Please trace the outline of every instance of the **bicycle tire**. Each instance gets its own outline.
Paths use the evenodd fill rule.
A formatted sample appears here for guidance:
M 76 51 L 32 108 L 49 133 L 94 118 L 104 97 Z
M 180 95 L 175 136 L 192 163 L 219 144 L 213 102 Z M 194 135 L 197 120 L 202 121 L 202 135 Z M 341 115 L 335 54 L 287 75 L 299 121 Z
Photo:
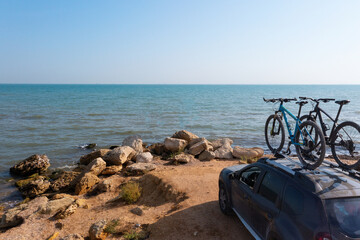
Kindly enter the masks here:
M 319 126 L 311 120 L 307 120 L 301 124 L 296 132 L 295 139 L 295 143 L 297 155 L 300 161 L 304 167 L 311 170 L 315 169 L 320 166 L 325 156 L 325 139 L 323 134 Z M 311 135 L 309 132 L 311 128 Z
M 348 169 L 357 169 L 360 165 L 360 152 L 356 152 L 355 150 L 360 151 L 360 126 L 354 122 L 347 121 L 338 125 L 334 131 L 330 142 L 331 148 L 332 153 L 335 160 L 341 167 Z
M 273 154 L 277 153 L 281 153 L 280 152 L 283 147 L 285 139 L 285 132 L 283 124 L 279 116 L 274 114 L 271 114 L 266 121 L 265 126 L 265 137 L 266 143 L 268 147 Z M 274 125 L 276 130 L 279 130 L 274 132 L 273 125 Z

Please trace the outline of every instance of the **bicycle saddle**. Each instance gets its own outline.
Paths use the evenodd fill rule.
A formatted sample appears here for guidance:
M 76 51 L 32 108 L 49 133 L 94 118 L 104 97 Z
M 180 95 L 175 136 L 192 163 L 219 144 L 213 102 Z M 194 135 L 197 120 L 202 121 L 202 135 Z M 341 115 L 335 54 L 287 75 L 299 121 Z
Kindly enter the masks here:
M 339 100 L 334 102 L 340 105 L 345 105 L 349 103 L 351 101 L 349 100 Z
M 308 103 L 308 101 L 297 101 L 296 104 L 300 104 L 298 105 L 302 106 Z
M 326 103 L 331 101 L 335 101 L 335 99 L 331 98 L 319 98 L 318 100 L 323 102 Z

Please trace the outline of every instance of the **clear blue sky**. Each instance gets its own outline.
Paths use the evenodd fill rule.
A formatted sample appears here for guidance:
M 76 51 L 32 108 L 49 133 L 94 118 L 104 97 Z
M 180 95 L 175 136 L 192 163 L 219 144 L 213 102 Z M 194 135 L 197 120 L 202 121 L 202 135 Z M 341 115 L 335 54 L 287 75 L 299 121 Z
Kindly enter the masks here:
M 191 83 L 208 84 L 271 84 L 275 83 L 334 84 L 360 84 L 360 1 L 355 0 L 267 1 L 233 1 L 191 0 L 171 1 L 167 0 L 87 1 L 69 1 L 65 0 L 53 1 L 28 1 L 0 0 L 0 83 L 129 83 L 140 84 L 152 83 L 187 84 Z

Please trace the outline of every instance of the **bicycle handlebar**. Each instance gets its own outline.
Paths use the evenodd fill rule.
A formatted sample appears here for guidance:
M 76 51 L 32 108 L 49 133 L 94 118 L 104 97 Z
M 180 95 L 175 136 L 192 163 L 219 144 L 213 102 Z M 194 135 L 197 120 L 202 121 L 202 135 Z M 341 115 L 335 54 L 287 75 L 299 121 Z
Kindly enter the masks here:
M 307 99 L 313 101 L 317 103 L 319 103 L 321 101 L 325 103 L 332 101 L 335 101 L 335 99 L 331 98 L 323 98 L 315 99 L 308 97 L 300 97 L 298 98 L 303 100 Z
M 263 98 L 264 101 L 267 102 L 273 102 L 271 103 L 280 102 L 284 102 L 297 101 L 297 99 L 295 98 L 279 98 L 267 99 Z

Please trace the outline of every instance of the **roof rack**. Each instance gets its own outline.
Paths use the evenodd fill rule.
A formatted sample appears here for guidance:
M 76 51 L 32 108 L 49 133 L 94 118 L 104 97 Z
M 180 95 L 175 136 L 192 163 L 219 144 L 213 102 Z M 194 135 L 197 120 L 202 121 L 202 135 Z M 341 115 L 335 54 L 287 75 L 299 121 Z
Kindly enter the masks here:
M 324 159 L 323 164 L 326 165 L 331 168 L 339 172 L 341 172 L 347 174 L 347 175 L 356 179 L 360 181 L 360 171 L 359 171 L 352 169 L 347 169 L 342 167 L 337 164 L 335 164 L 329 161 L 325 160 Z

